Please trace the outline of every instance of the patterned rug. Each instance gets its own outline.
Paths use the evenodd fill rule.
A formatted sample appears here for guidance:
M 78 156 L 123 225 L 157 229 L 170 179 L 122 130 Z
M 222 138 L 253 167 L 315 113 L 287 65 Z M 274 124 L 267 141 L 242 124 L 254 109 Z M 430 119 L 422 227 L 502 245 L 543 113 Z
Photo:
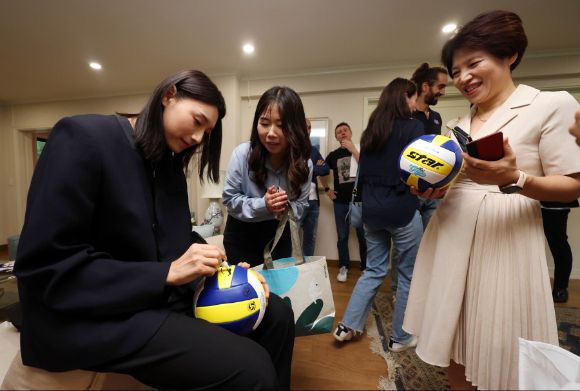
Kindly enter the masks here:
M 560 347 L 580 356 L 580 309 L 576 308 L 556 307 L 556 317 L 558 329 L 558 335 Z
M 391 353 L 387 346 L 391 328 L 393 313 L 391 302 L 392 293 L 388 292 L 379 292 L 373 305 L 373 309 L 367 321 L 366 328 L 368 337 L 372 339 L 370 346 L 374 353 L 384 358 L 389 369 L 387 378 L 380 378 L 378 388 L 385 390 L 441 390 L 450 389 L 450 384 L 444 368 L 430 365 L 422 361 L 416 354 L 414 349 L 399 353 Z M 560 347 L 580 356 L 580 309 L 572 308 L 556 307 L 556 315 L 559 334 Z

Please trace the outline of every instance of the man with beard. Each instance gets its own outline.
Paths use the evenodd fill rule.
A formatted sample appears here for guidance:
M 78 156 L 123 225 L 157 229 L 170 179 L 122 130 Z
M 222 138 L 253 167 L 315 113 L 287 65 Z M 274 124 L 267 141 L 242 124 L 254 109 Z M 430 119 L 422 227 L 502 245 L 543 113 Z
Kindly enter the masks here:
M 429 107 L 438 104 L 438 99 L 445 94 L 445 89 L 448 83 L 448 72 L 444 67 L 438 66 L 430 67 L 428 63 L 423 63 L 414 72 L 411 79 L 417 86 L 417 91 L 418 97 L 416 103 L 416 109 L 413 113 L 413 117 L 423 123 L 426 136 L 432 134 L 437 135 L 441 135 L 442 120 L 440 114 Z M 426 199 L 419 197 L 420 209 L 424 231 L 427 226 L 435 210 L 441 201 L 438 199 Z M 397 288 L 397 274 L 398 254 L 396 249 L 393 245 L 391 260 L 391 286 L 393 294 L 393 308 L 394 306 Z
M 416 102 L 416 110 L 413 114 L 413 117 L 421 121 L 424 125 L 425 134 L 441 134 L 442 121 L 439 113 L 430 109 L 430 106 L 436 105 L 440 97 L 445 95 L 445 89 L 448 83 L 448 74 L 446 69 L 440 66 L 430 67 L 428 63 L 423 63 L 414 73 L 411 79 L 417 86 L 418 98 Z
M 423 123 L 426 136 L 432 134 L 437 135 L 441 135 L 442 120 L 440 114 L 429 107 L 438 104 L 438 99 L 445 94 L 445 89 L 448 83 L 448 72 L 444 67 L 438 66 L 430 67 L 428 63 L 423 63 L 415 71 L 411 79 L 417 86 L 418 97 L 416 103 L 416 109 L 413 113 L 413 117 Z M 419 197 L 423 228 L 425 230 L 432 216 L 440 202 L 440 199 L 426 199 Z

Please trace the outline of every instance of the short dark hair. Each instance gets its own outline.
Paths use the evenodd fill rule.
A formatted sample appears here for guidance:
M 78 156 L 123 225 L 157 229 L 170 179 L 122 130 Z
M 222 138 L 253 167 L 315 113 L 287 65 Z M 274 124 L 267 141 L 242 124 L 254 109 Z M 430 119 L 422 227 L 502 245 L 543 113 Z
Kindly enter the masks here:
M 456 35 L 447 41 L 442 50 L 441 59 L 442 62 L 447 68 L 450 75 L 451 73 L 453 58 L 455 52 L 462 49 L 483 50 L 501 59 L 508 58 L 517 53 L 517 58 L 511 66 L 512 71 L 517 67 L 521 60 L 526 49 L 528 42 L 520 17 L 513 12 L 500 10 L 496 10 L 480 14 L 458 30 Z
M 311 153 L 312 146 L 307 131 L 306 118 L 302 102 L 298 94 L 292 88 L 276 86 L 266 91 L 258 101 L 252 126 L 250 142 L 251 148 L 248 158 L 248 166 L 255 174 L 253 180 L 260 188 L 265 188 L 265 183 L 268 173 L 265 162 L 268 156 L 268 152 L 265 146 L 261 143 L 257 129 L 259 120 L 262 114 L 268 112 L 273 106 L 277 106 L 282 124 L 282 131 L 288 143 L 287 157 L 288 165 L 288 177 L 291 187 L 290 194 L 300 197 L 302 185 L 308 181 L 309 172 L 308 163 Z
M 443 74 L 448 75 L 447 71 L 444 67 L 440 66 L 436 66 L 430 67 L 428 63 L 423 63 L 416 69 L 412 76 L 410 80 L 416 84 L 417 88 L 417 92 L 419 96 L 422 94 L 422 86 L 424 82 L 427 82 L 430 87 L 437 81 L 440 73 Z
M 336 131 L 339 127 L 343 126 L 347 126 L 349 129 L 349 130 L 353 131 L 352 130 L 349 124 L 345 122 L 341 122 L 335 126 L 335 131 L 334 129 L 335 135 L 336 137 Z
M 412 97 L 417 92 L 417 87 L 415 83 L 407 79 L 401 78 L 396 78 L 387 85 L 382 92 L 378 102 L 377 106 L 370 116 L 367 127 L 363 132 L 361 136 L 361 153 L 368 154 L 376 154 L 381 153 L 386 146 L 391 136 L 395 120 L 412 118 L 412 114 L 406 99 Z

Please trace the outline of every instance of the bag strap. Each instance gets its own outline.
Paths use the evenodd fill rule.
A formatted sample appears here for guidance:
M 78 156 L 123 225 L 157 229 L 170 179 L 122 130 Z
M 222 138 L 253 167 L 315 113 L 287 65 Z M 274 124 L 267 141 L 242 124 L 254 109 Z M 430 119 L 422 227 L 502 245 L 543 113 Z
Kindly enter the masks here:
M 349 209 L 345 217 L 345 221 L 347 225 L 350 225 L 350 218 L 352 205 L 355 204 L 355 199 L 358 193 L 358 183 L 360 171 L 360 163 L 359 163 L 357 168 L 357 172 L 356 176 L 355 183 L 352 193 L 351 202 L 349 205 Z
M 357 172 L 354 187 L 352 193 L 351 203 L 355 203 L 355 199 L 358 193 L 358 184 L 360 171 L 360 161 L 359 163 L 357 167 Z M 359 157 L 359 162 L 360 160 L 360 158 Z
M 295 216 L 291 205 L 289 201 L 288 206 L 282 215 L 276 231 L 275 237 L 265 246 L 263 254 L 264 258 L 264 264 L 263 269 L 274 269 L 272 253 L 283 233 L 288 221 L 290 224 L 290 228 L 292 247 L 292 255 L 294 258 L 295 266 L 304 263 L 304 258 L 301 245 Z

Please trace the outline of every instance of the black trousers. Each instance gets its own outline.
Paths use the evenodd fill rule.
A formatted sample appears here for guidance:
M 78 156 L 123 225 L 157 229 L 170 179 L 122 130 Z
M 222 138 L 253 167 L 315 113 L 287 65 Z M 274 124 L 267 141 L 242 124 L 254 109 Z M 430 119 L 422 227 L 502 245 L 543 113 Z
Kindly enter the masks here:
M 271 294 L 264 317 L 258 328 L 246 337 L 239 336 L 209 322 L 192 317 L 191 301 L 178 303 L 160 328 L 147 344 L 138 351 L 126 357 L 87 369 L 99 372 L 112 372 L 130 375 L 145 384 L 158 389 L 169 390 L 241 389 L 248 390 L 286 390 L 290 389 L 291 365 L 294 342 L 294 318 L 292 309 L 278 296 Z
M 263 252 L 265 247 L 275 236 L 279 221 L 277 220 L 268 220 L 260 222 L 245 222 L 228 215 L 226 226 L 224 232 L 224 246 L 227 257 L 230 264 L 234 265 L 240 262 L 247 262 L 253 267 L 262 264 L 264 261 Z M 292 247 L 289 224 L 287 224 L 279 241 L 272 253 L 273 260 L 275 260 L 292 256 Z
M 555 268 L 554 279 L 554 288 L 563 288 L 567 289 L 572 268 L 573 259 L 571 249 L 568 242 L 567 229 L 567 222 L 570 209 L 548 209 L 542 208 L 543 224 L 544 232 L 551 252 L 554 259 Z

